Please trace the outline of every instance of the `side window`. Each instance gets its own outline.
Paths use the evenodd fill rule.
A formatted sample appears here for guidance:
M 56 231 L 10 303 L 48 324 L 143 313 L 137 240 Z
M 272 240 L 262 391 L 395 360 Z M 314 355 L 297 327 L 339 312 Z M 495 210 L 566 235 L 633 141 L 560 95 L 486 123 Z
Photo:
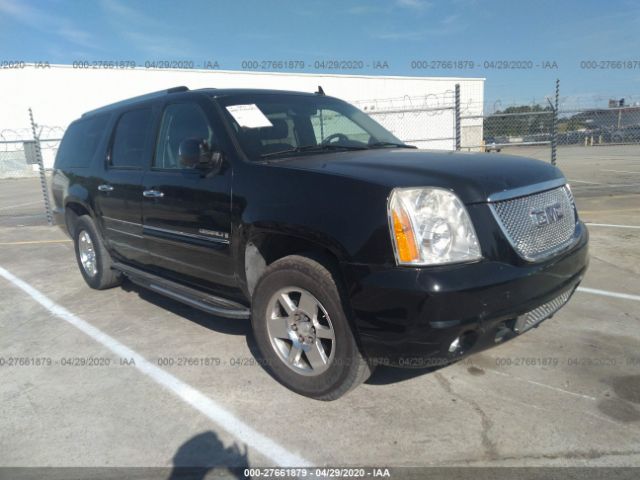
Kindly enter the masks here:
M 62 141 L 56 157 L 56 165 L 59 167 L 88 167 L 105 132 L 105 128 L 108 120 L 108 115 L 102 115 L 72 123 L 68 128 Z
M 216 144 L 212 129 L 203 110 L 195 103 L 169 104 L 164 110 L 160 130 L 157 141 L 155 157 L 153 163 L 153 168 L 168 169 L 182 169 L 187 167 L 180 164 L 178 156 L 180 143 L 185 140 L 191 139 L 206 142 L 210 147 Z
M 111 154 L 111 159 L 110 163 L 112 167 L 127 167 L 142 168 L 144 160 L 143 157 L 145 147 L 151 131 L 152 112 L 150 108 L 145 108 L 126 112 L 120 117 L 117 124 Z

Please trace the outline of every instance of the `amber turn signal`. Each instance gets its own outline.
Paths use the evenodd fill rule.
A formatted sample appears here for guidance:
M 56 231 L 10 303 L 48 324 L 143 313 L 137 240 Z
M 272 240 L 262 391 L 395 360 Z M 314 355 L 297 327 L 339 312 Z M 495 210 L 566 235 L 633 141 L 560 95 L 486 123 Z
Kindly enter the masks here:
M 398 257 L 401 262 L 406 262 L 407 263 L 418 260 L 419 257 L 414 234 L 409 216 L 407 214 L 402 207 L 400 207 L 393 210 L 392 214 L 393 224 L 393 228 L 396 244 Z

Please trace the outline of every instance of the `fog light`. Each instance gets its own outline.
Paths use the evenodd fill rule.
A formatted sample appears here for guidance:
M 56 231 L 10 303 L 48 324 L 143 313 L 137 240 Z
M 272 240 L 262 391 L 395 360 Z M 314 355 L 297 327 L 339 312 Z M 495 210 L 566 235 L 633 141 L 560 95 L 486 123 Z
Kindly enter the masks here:
M 466 331 L 453 340 L 448 349 L 449 353 L 459 355 L 465 354 L 473 347 L 476 342 L 478 336 L 476 332 L 472 331 Z

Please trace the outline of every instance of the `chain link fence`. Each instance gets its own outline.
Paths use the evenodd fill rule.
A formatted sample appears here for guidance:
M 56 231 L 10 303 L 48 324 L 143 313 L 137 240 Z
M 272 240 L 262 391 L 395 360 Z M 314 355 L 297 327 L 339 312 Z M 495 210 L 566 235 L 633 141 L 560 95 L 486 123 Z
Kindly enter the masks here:
M 455 130 L 454 125 L 455 107 L 453 91 L 446 91 L 439 94 L 435 94 L 418 97 L 404 97 L 364 100 L 354 102 L 355 105 L 403 141 L 419 148 L 434 149 L 452 149 L 455 143 Z
M 25 147 L 23 142 L 10 142 L 0 141 L 0 178 L 18 178 L 29 177 L 38 175 L 37 169 L 27 163 L 25 152 Z
M 49 225 L 53 225 L 53 219 L 46 170 L 52 168 L 64 129 L 57 127 L 42 126 L 35 123 L 31 109 L 28 110 L 31 128 L 13 129 L 0 129 L 0 179 L 21 178 L 35 177 L 39 178 L 46 219 Z
M 518 107 L 508 108 L 504 111 L 491 114 L 483 118 L 483 143 L 486 149 L 498 149 L 503 146 L 518 145 L 550 145 L 553 133 L 554 111 L 549 107 L 543 107 L 538 104 L 531 107 Z
M 481 92 L 462 92 L 457 84 L 455 90 L 447 90 L 440 93 L 414 97 L 409 96 L 355 101 L 353 104 L 362 110 L 404 142 L 422 149 L 455 150 L 456 146 L 479 151 L 482 140 L 482 103 L 477 100 L 481 96 Z
M 568 109 L 559 111 L 557 140 L 559 145 L 579 145 L 590 146 L 616 144 L 640 144 L 640 104 L 632 106 L 620 106 L 620 101 L 612 102 L 609 108 Z
M 403 97 L 383 99 L 360 100 L 353 103 L 405 142 L 424 149 L 458 150 L 487 152 L 492 151 L 500 152 L 507 147 L 511 153 L 522 147 L 522 155 L 527 155 L 527 147 L 548 148 L 550 162 L 555 164 L 558 157 L 558 147 L 573 145 L 590 146 L 621 145 L 640 145 L 640 95 L 628 95 L 623 99 L 612 99 L 600 96 L 590 98 L 560 97 L 560 81 L 557 80 L 549 95 L 539 102 L 504 104 L 500 100 L 486 104 L 478 92 L 466 92 L 457 85 L 455 89 L 419 97 Z
M 34 177 L 39 175 L 39 169 L 36 150 L 36 141 L 33 135 L 33 130 L 28 128 L 0 130 L 0 179 L 9 178 L 15 178 Z M 41 153 L 45 169 L 51 169 L 61 139 L 65 130 L 61 127 L 37 126 L 36 131 L 40 146 Z
M 623 99 L 612 99 L 600 96 L 590 98 L 570 97 L 559 98 L 559 82 L 557 82 L 555 96 L 550 96 L 541 102 L 532 102 L 528 104 L 515 104 L 504 107 L 500 100 L 485 106 L 483 118 L 483 136 L 482 149 L 499 151 L 504 147 L 549 146 L 552 161 L 555 160 L 557 146 L 586 146 L 629 145 L 640 144 L 640 96 L 628 96 Z
M 500 151 L 506 147 L 512 153 L 522 147 L 522 154 L 527 156 L 527 147 L 536 146 L 549 149 L 549 160 L 555 164 L 558 146 L 579 146 L 590 147 L 627 144 L 640 145 L 640 96 L 628 96 L 624 99 L 606 100 L 602 97 L 587 100 L 567 97 L 560 99 L 560 83 L 556 80 L 555 93 L 542 101 L 504 106 L 499 100 L 488 104 L 483 101 L 482 92 L 466 92 L 457 85 L 452 89 L 433 94 L 415 97 L 379 98 L 352 102 L 403 141 L 423 149 L 476 151 Z M 50 215 L 46 171 L 52 167 L 64 131 L 61 127 L 37 125 L 32 119 L 31 128 L 13 129 L 0 129 L 0 179 L 11 178 L 39 177 L 48 219 Z
M 640 106 L 638 107 L 577 110 L 559 110 L 556 120 L 557 124 L 556 139 L 558 145 L 581 145 L 588 146 L 610 144 L 640 144 Z M 553 129 L 554 111 L 548 107 L 534 105 L 509 108 L 504 113 L 500 112 L 486 117 L 484 124 L 484 136 L 485 144 L 502 146 L 551 144 L 554 134 Z

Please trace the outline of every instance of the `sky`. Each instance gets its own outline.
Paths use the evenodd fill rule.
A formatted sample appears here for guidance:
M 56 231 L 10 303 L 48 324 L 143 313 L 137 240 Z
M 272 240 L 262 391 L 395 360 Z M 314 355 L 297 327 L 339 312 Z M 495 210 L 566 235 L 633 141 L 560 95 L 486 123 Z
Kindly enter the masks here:
M 233 0 L 133 1 L 117 0 L 0 0 L 0 64 L 15 61 L 69 64 L 76 62 L 133 61 L 140 67 L 160 61 L 185 62 L 199 69 L 204 66 L 226 70 L 255 70 L 386 75 L 485 77 L 485 101 L 501 104 L 545 102 L 545 96 L 553 95 L 555 79 L 560 78 L 562 102 L 605 106 L 608 98 L 625 98 L 628 103 L 640 102 L 640 3 L 636 0 L 540 0 L 534 1 L 508 0 Z M 293 62 L 288 69 L 276 62 Z M 629 61 L 624 69 L 614 62 Z

